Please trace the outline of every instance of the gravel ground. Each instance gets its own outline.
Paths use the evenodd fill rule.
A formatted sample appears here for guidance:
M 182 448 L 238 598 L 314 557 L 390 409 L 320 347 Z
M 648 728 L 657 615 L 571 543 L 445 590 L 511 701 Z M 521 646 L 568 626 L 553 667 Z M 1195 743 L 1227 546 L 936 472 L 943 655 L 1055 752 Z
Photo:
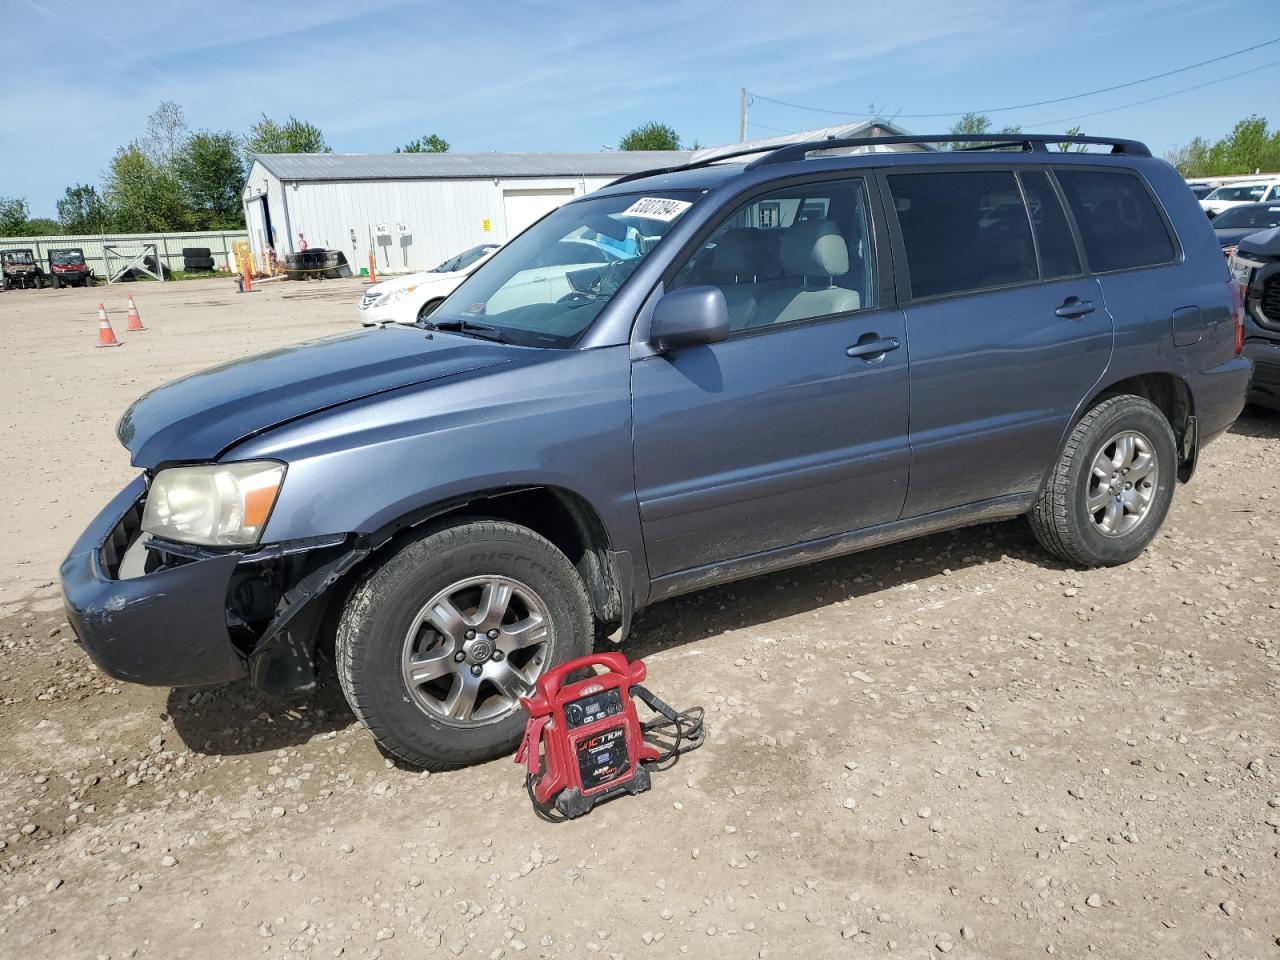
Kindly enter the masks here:
M 329 671 L 315 701 L 287 708 L 242 685 L 180 692 L 125 686 L 101 676 L 72 643 L 57 602 L 56 564 L 86 521 L 132 472 L 110 429 L 128 401 L 161 381 L 226 358 L 349 327 L 358 284 L 272 285 L 242 298 L 225 282 L 133 286 L 148 329 L 115 350 L 95 350 L 94 306 L 102 296 L 123 330 L 123 288 L 0 294 L 7 408 L 0 465 L 7 493 L 4 522 L 17 546 L 0 582 L 0 698 L 7 732 L 0 753 L 0 954 L 16 957 L 499 957 L 1040 956 L 1265 958 L 1280 956 L 1280 650 L 1275 632 L 1280 524 L 1275 515 L 1280 419 L 1252 413 L 1210 448 L 1150 551 L 1125 569 L 1076 571 L 1045 558 L 1021 522 L 978 527 L 708 591 L 646 610 L 625 650 L 649 660 L 652 689 L 677 706 L 705 704 L 710 738 L 640 797 L 616 801 L 569 825 L 536 821 L 510 760 L 431 777 L 390 766 L 353 720 Z

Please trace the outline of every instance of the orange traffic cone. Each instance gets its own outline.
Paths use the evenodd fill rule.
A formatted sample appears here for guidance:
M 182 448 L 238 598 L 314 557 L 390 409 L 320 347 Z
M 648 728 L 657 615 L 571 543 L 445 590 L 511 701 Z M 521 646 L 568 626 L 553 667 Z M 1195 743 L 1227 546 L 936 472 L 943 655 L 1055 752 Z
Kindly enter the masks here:
M 99 338 L 98 347 L 115 347 L 121 345 L 117 338 L 107 316 L 104 305 L 100 303 L 98 308 L 99 330 Z
M 143 325 L 132 294 L 128 294 L 128 315 L 127 330 L 131 332 L 140 332 L 146 329 Z

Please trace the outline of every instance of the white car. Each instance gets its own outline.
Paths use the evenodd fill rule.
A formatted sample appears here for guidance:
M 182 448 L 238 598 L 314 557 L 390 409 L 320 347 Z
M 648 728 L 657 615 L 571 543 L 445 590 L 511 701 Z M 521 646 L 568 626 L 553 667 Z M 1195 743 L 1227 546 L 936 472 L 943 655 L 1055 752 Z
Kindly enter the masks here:
M 1200 201 L 1201 206 L 1211 218 L 1230 208 L 1247 203 L 1264 202 L 1268 203 L 1280 200 L 1280 179 L 1231 183 L 1221 186 L 1211 192 Z
M 370 286 L 364 293 L 358 308 L 358 316 L 361 324 L 368 326 L 391 322 L 410 325 L 425 317 L 498 249 L 499 244 L 488 243 L 473 247 L 447 260 L 432 270 L 392 278 Z

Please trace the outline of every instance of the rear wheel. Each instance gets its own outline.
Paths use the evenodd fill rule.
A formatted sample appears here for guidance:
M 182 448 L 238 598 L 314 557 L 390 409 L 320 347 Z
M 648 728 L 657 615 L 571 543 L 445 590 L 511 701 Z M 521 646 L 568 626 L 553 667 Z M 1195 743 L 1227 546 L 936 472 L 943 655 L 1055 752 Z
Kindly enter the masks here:
M 479 520 L 428 532 L 396 552 L 354 589 L 338 623 L 335 653 L 340 681 L 353 710 L 387 752 L 415 766 L 440 770 L 488 760 L 513 750 L 525 726 L 519 700 L 547 668 L 590 651 L 593 638 L 592 614 L 583 583 L 568 558 L 551 543 L 527 528 L 504 522 Z
M 1144 398 L 1126 395 L 1107 398 L 1088 411 L 1076 426 L 1052 474 L 1030 514 L 1032 528 L 1042 546 L 1068 562 L 1084 566 L 1114 565 L 1130 561 L 1142 552 L 1158 532 L 1170 506 L 1177 473 L 1176 440 L 1165 414 Z

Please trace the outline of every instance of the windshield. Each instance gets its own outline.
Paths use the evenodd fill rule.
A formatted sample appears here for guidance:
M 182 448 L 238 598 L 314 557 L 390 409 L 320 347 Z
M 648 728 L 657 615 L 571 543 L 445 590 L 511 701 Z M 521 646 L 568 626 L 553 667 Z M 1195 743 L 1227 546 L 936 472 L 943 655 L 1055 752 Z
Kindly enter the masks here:
M 65 250 L 61 251 L 52 251 L 50 255 L 53 264 L 63 266 L 74 266 L 83 265 L 85 261 L 81 252 L 77 250 Z
M 1234 207 L 1224 212 L 1211 222 L 1215 229 L 1244 228 L 1255 227 L 1259 229 L 1280 226 L 1280 205 L 1256 206 Z
M 568 347 L 586 330 L 629 276 L 701 194 L 689 191 L 671 191 L 639 195 L 612 195 L 571 202 L 554 211 L 515 238 L 481 266 L 429 317 L 432 326 L 463 325 L 525 346 Z
M 442 273 L 460 271 L 470 266 L 497 247 L 497 244 L 483 244 L 468 249 L 445 261 L 431 271 Z
M 1220 187 L 1212 192 L 1206 199 L 1210 200 L 1233 201 L 1255 201 L 1261 199 L 1266 189 L 1265 184 L 1253 184 L 1251 185 L 1227 186 Z

